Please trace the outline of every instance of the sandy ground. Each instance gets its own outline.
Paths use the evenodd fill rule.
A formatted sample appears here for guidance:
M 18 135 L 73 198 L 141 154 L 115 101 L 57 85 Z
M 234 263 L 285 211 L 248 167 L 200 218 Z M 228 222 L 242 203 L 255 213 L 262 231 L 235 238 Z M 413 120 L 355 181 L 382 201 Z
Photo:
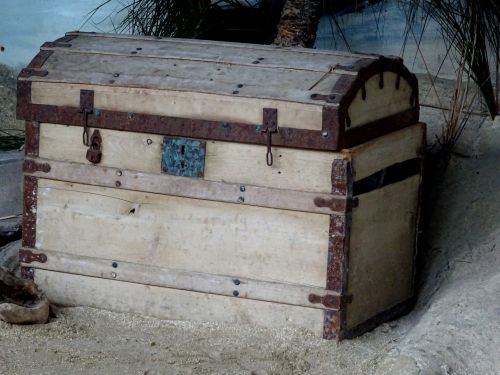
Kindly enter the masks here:
M 448 375 L 463 374 L 500 375 L 500 367 L 500 205 L 500 121 L 493 125 L 488 121 L 473 124 L 465 136 L 461 153 L 472 157 L 453 156 L 448 168 L 432 186 L 426 198 L 426 223 L 420 245 L 419 298 L 414 311 L 401 319 L 385 324 L 359 338 L 338 343 L 317 339 L 310 332 L 292 329 L 267 329 L 245 326 L 164 321 L 138 315 L 115 313 L 82 307 L 55 309 L 49 324 L 33 326 L 12 326 L 0 321 L 0 374 L 261 374 L 444 374 Z M 0 249 L 0 263 L 15 268 L 18 241 Z M 422 118 L 430 123 L 429 140 L 438 129 L 442 114 L 437 111 L 423 109 Z

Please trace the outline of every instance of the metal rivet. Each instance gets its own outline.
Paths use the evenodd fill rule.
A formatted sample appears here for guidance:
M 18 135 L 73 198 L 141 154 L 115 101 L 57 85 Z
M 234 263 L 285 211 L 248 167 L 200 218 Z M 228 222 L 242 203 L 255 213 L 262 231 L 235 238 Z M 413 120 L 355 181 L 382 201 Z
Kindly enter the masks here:
M 96 109 L 94 109 L 94 113 L 95 117 L 99 117 L 101 113 L 100 114 L 100 110 Z
M 111 84 L 115 83 L 115 80 L 109 80 L 110 85 Z
M 142 50 L 142 48 L 141 47 L 137 47 L 136 50 Z
M 154 142 L 150 139 L 147 139 L 147 144 L 150 145 Z
M 122 172 L 123 171 L 119 170 L 117 171 L 116 172 L 117 177 L 118 176 L 122 176 Z
M 235 285 L 240 285 L 240 280 L 236 279 L 233 280 L 233 281 Z
M 115 73 L 114 72 L 113 77 L 119 77 L 119 73 Z
M 111 275 L 112 278 L 116 278 L 117 276 L 118 275 L 114 272 L 112 272 Z
M 246 188 L 246 187 L 242 185 L 241 187 L 240 185 L 240 190 L 241 192 L 245 192 Z
M 242 88 L 244 85 L 240 83 L 240 84 L 237 85 L 238 88 Z
M 244 203 L 245 200 L 244 197 L 240 196 L 237 201 L 240 203 Z
M 121 186 L 121 182 L 120 181 L 116 181 L 115 184 L 116 187 L 120 187 Z
M 255 64 L 257 64 L 261 63 L 257 60 L 256 60 L 251 63 Z
M 237 90 L 235 90 L 231 93 L 235 94 L 239 94 L 239 91 Z
M 322 133 L 322 137 L 328 137 L 328 133 L 329 132 L 325 131 Z
M 117 268 L 118 267 L 118 263 L 116 262 L 112 262 L 112 266 L 113 268 Z
M 233 291 L 233 296 L 237 297 L 239 294 L 240 293 L 236 290 Z
M 129 53 L 133 54 L 137 54 L 137 51 L 132 51 Z
M 265 59 L 263 57 L 259 57 L 258 60 L 262 60 L 261 61 Z
M 129 119 L 133 119 L 134 115 L 134 113 L 132 112 L 128 112 L 127 117 Z

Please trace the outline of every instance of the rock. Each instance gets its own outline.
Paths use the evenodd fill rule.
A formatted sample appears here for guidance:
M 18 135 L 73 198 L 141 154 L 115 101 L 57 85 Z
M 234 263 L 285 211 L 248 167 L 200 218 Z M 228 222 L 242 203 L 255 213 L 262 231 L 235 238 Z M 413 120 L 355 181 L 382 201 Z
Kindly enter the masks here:
M 0 267 L 0 320 L 13 324 L 42 324 L 48 322 L 49 312 L 49 302 L 45 294 L 39 290 L 35 283 L 30 280 L 25 280 L 16 276 L 3 267 Z

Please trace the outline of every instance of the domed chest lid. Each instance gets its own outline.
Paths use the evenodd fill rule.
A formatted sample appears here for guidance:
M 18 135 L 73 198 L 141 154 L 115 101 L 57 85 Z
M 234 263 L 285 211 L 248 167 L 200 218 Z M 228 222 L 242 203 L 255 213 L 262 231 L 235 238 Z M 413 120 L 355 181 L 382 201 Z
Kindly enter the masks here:
M 72 32 L 55 41 L 43 44 L 40 52 L 20 74 L 18 80 L 18 117 L 25 120 L 81 126 L 81 106 L 90 107 L 89 126 L 179 136 L 259 144 L 265 144 L 268 139 L 262 133 L 273 132 L 272 145 L 332 151 L 351 146 L 418 122 L 418 82 L 398 58 L 320 50 L 209 41 Z M 91 103 L 82 103 L 82 92 L 92 91 Z

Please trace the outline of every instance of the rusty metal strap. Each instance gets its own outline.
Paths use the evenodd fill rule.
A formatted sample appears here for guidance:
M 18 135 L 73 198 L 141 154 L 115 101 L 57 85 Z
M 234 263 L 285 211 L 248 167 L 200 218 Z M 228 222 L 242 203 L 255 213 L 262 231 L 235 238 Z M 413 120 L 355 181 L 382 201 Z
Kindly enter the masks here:
M 47 256 L 43 253 L 36 253 L 34 252 L 30 249 L 25 248 L 21 248 L 19 252 L 19 259 L 20 263 L 29 264 L 33 262 L 44 263 L 47 261 Z

